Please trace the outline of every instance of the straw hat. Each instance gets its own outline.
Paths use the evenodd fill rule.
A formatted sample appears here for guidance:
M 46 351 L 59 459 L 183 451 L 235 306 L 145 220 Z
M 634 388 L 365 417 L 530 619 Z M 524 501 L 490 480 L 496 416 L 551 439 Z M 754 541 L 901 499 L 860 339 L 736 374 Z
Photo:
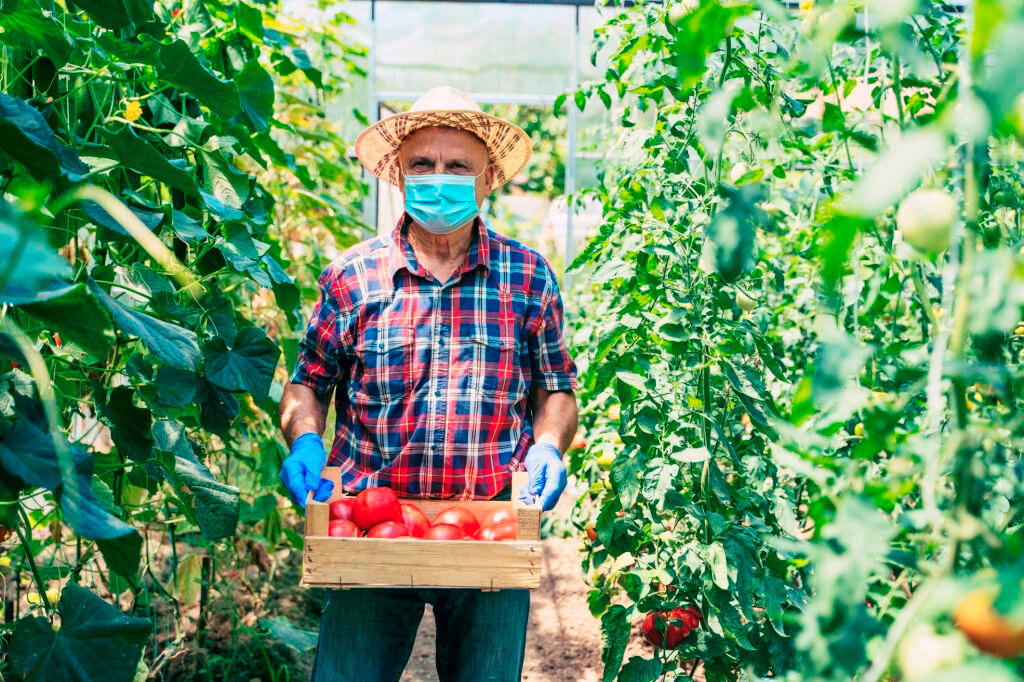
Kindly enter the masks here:
M 355 143 L 356 155 L 371 174 L 397 187 L 401 175 L 398 149 L 404 138 L 417 129 L 433 126 L 453 127 L 473 133 L 485 143 L 496 170 L 495 187 L 505 184 L 525 165 L 531 154 L 531 144 L 529 136 L 519 126 L 482 112 L 479 106 L 466 94 L 452 87 L 444 86 L 430 89 L 412 105 L 409 111 L 392 115 L 370 126 L 359 135 Z

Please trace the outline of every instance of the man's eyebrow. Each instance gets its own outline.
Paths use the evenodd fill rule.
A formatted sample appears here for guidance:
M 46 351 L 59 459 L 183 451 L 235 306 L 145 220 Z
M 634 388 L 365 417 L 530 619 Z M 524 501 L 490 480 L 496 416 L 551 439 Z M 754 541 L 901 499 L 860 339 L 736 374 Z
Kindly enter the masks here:
M 416 156 L 410 157 L 409 162 L 410 165 L 414 164 L 418 162 L 423 161 L 433 164 L 433 160 L 428 157 L 423 155 Z

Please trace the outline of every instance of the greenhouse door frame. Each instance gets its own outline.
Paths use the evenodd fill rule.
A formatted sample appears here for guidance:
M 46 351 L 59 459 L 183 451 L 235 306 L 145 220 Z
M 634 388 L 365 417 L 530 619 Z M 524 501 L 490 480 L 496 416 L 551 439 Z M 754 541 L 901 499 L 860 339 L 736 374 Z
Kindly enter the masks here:
M 369 97 L 367 105 L 371 124 L 380 120 L 381 106 L 387 102 L 415 102 L 423 92 L 376 90 L 376 0 L 370 0 L 370 40 L 367 75 Z M 566 268 L 573 258 L 573 209 L 568 199 L 576 190 L 576 164 L 578 112 L 575 106 L 567 105 L 568 128 L 567 153 L 564 182 L 566 200 L 566 247 L 565 262 Z M 572 31 L 572 60 L 570 92 L 576 91 L 579 81 L 580 6 L 594 6 L 593 0 L 444 0 L 457 3 L 545 5 L 569 5 L 574 7 L 574 23 Z M 518 95 L 502 93 L 468 93 L 478 104 L 514 104 L 540 106 L 553 106 L 557 96 L 545 95 Z M 363 169 L 369 188 L 369 195 L 363 203 L 363 218 L 367 225 L 376 227 L 378 215 L 378 186 L 380 181 Z M 389 0 L 397 2 L 412 0 Z

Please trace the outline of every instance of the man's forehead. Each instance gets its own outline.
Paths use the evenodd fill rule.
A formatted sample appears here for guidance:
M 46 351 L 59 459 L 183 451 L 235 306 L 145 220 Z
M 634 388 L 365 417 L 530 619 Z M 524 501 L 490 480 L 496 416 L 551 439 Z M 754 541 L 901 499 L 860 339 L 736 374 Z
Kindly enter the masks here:
M 464 130 L 448 127 L 430 126 L 415 130 L 404 138 L 400 146 L 400 151 L 405 155 L 442 151 L 450 153 L 461 152 L 470 154 L 487 152 L 486 146 L 482 140 L 474 134 Z

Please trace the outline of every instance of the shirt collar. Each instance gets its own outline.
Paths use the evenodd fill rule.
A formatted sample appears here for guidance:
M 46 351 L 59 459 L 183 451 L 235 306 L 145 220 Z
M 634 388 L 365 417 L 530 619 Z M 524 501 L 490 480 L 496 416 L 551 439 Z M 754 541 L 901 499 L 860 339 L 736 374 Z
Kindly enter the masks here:
M 388 271 L 393 283 L 398 272 L 404 268 L 411 273 L 426 278 L 426 272 L 418 262 L 413 248 L 407 236 L 407 227 L 410 219 L 407 214 L 403 212 L 393 232 L 388 257 Z M 477 231 L 477 239 L 471 243 L 463 267 L 457 272 L 464 274 L 480 267 L 484 268 L 485 274 L 489 273 L 490 265 L 490 245 L 489 232 L 481 217 L 477 216 L 474 224 Z

